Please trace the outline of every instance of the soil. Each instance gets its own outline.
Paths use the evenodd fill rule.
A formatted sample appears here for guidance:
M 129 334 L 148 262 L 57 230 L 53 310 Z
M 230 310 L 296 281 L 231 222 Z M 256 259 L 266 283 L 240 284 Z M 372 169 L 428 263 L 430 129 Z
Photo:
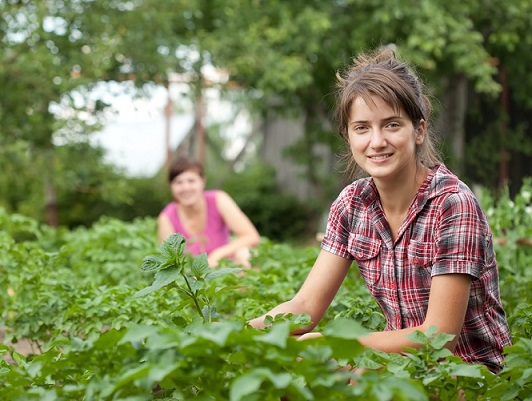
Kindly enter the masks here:
M 6 331 L 6 327 L 0 325 L 0 343 L 11 347 L 17 352 L 21 354 L 26 357 L 32 354 L 37 354 L 41 352 L 35 343 L 29 340 L 25 339 L 20 339 L 15 343 L 8 342 L 4 343 L 4 340 Z M 10 354 L 5 354 L 3 359 L 10 363 L 14 363 L 14 362 Z

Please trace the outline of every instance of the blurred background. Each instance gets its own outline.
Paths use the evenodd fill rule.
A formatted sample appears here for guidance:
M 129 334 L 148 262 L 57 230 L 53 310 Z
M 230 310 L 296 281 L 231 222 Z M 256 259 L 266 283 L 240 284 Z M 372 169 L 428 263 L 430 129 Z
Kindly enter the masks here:
M 167 165 L 180 154 L 194 157 L 205 163 L 209 187 L 224 189 L 233 196 L 264 236 L 280 241 L 309 239 L 322 229 L 329 206 L 349 178 L 343 174 L 340 155 L 344 152 L 333 119 L 335 76 L 359 53 L 383 45 L 395 47 L 399 55 L 412 62 L 429 87 L 435 109 L 432 121 L 448 166 L 473 188 L 493 193 L 518 193 L 524 178 L 532 176 L 532 0 L 293 0 L 289 1 L 247 0 L 4 0 L 0 2 L 0 207 L 37 219 L 53 227 L 90 226 L 104 216 L 130 221 L 138 217 L 155 216 L 170 199 L 166 176 Z

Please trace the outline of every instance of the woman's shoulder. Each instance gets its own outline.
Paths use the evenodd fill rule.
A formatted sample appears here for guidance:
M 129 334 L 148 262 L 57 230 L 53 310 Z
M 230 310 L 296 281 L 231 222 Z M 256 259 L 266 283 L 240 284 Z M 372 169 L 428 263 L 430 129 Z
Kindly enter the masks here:
M 372 179 L 370 178 L 364 178 L 354 181 L 343 188 L 332 204 L 330 210 L 335 213 L 355 215 L 357 216 L 365 213 L 365 210 L 373 204 L 377 198 L 377 191 Z
M 175 202 L 170 202 L 164 207 L 160 213 L 160 215 L 166 215 L 176 210 L 176 206 Z
M 229 194 L 222 190 L 215 189 L 209 190 L 204 191 L 204 197 L 206 201 L 208 208 L 211 209 L 216 210 L 221 213 L 229 208 L 234 201 L 232 199 Z
M 216 199 L 221 196 L 227 196 L 227 194 L 225 191 L 217 189 L 208 189 L 210 190 L 205 190 L 203 193 L 204 197 L 209 200 L 210 199 Z
M 429 197 L 440 197 L 446 200 L 459 200 L 476 201 L 476 196 L 466 183 L 464 183 L 461 179 L 445 166 L 443 164 L 435 168 L 430 187 L 427 189 L 429 193 Z
M 358 200 L 362 201 L 366 200 L 371 201 L 377 196 L 377 191 L 374 183 L 372 179 L 368 177 L 369 178 L 362 178 L 356 180 L 344 187 L 338 196 L 338 199 L 348 200 Z
M 157 220 L 160 225 L 164 222 L 171 222 L 173 225 L 178 218 L 177 210 L 177 206 L 174 202 L 170 202 L 163 208 L 157 217 Z
M 444 217 L 455 219 L 459 216 L 465 216 L 469 220 L 477 222 L 486 220 L 485 214 L 481 207 L 477 197 L 467 184 L 462 181 L 452 172 L 443 165 L 436 170 L 430 186 L 427 190 L 426 197 L 432 201 L 430 203 L 432 208 L 438 208 Z M 473 220 L 470 216 L 476 216 Z

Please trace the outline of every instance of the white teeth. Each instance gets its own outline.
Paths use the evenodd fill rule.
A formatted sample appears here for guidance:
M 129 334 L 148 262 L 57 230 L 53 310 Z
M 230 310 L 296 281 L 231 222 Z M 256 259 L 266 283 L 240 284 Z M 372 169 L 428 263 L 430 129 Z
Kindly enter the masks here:
M 386 159 L 390 157 L 390 155 L 383 155 L 381 156 L 375 156 L 371 157 L 371 159 L 376 160 L 382 160 Z

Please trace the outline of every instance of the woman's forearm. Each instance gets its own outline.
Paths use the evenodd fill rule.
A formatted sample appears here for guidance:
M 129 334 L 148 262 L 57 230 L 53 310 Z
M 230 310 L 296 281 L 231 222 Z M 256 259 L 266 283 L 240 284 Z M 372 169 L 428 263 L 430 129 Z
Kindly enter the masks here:
M 260 236 L 253 234 L 248 235 L 240 236 L 233 239 L 227 244 L 215 249 L 211 254 L 214 257 L 219 260 L 220 259 L 227 258 L 232 256 L 238 251 L 243 248 L 250 248 L 254 247 L 258 245 L 260 241 Z
M 262 328 L 266 327 L 264 321 L 267 316 L 271 316 L 273 318 L 278 315 L 286 314 L 290 314 L 297 315 L 306 313 L 311 316 L 312 323 L 308 326 L 300 328 L 292 332 L 291 334 L 303 334 L 308 332 L 312 330 L 316 326 L 320 319 L 316 318 L 312 320 L 312 315 L 311 311 L 307 309 L 304 305 L 299 304 L 294 298 L 292 300 L 279 304 L 268 312 L 261 316 L 257 318 L 253 319 L 248 322 L 250 325 L 256 328 Z

